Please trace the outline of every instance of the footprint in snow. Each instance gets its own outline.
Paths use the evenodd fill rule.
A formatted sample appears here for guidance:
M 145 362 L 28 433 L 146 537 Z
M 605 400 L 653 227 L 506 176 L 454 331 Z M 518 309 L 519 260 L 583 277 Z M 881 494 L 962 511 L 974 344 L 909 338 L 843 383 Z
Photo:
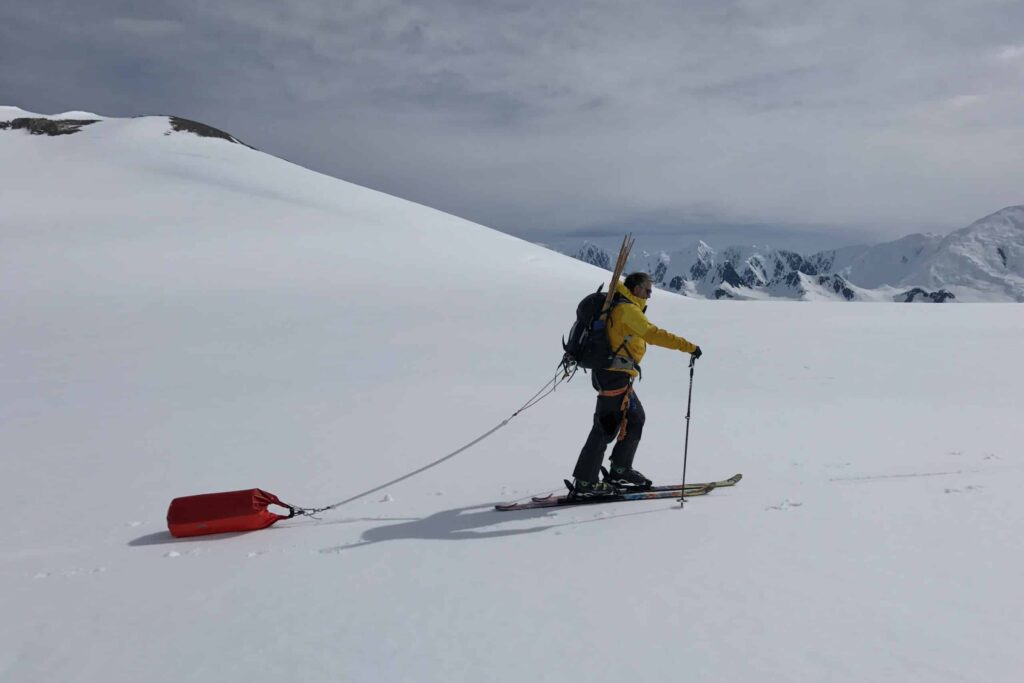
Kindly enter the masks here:
M 953 488 L 945 488 L 943 493 L 950 494 L 954 494 L 958 493 L 967 492 L 980 491 L 985 487 L 978 485 L 969 485 L 961 489 Z
M 96 567 L 91 569 L 79 568 L 74 568 L 61 572 L 62 577 L 73 577 L 82 574 L 98 574 L 106 572 L 106 567 Z
M 783 502 L 777 505 L 766 507 L 765 510 L 784 510 L 797 507 L 800 507 L 804 504 L 801 502 L 797 502 L 786 499 Z

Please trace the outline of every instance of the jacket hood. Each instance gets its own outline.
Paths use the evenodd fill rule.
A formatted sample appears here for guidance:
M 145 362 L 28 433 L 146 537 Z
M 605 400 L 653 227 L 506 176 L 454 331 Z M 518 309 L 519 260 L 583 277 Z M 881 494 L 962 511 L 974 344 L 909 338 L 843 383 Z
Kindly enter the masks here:
M 647 300 L 641 299 L 635 296 L 627 289 L 622 281 L 619 281 L 616 286 L 616 292 L 624 297 L 631 302 L 639 307 L 642 311 L 646 311 L 647 304 Z

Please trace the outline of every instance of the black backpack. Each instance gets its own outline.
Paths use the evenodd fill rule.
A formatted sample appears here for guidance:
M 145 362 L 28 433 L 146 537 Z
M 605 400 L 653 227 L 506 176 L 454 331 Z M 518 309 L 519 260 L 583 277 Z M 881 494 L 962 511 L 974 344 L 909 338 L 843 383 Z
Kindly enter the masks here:
M 568 370 L 572 364 L 584 369 L 601 369 L 609 367 L 614 359 L 615 353 L 611 347 L 607 331 L 606 321 L 614 307 L 623 301 L 618 293 L 613 298 L 605 316 L 600 316 L 606 299 L 602 284 L 595 293 L 590 294 L 580 301 L 576 313 L 576 319 L 569 332 L 568 338 L 563 337 L 562 344 L 564 352 L 562 364 Z

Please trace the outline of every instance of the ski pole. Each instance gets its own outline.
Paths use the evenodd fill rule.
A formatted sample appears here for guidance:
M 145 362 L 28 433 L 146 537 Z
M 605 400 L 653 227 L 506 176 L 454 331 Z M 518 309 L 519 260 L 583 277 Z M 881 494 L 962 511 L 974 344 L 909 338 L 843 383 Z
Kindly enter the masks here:
M 688 442 L 691 413 L 692 392 L 694 371 L 695 362 L 696 358 L 691 354 L 689 366 L 689 386 L 687 408 L 686 417 L 685 415 L 686 424 L 684 450 L 684 461 L 682 481 L 682 488 L 679 500 L 682 508 L 685 506 L 685 496 L 686 476 L 688 449 Z

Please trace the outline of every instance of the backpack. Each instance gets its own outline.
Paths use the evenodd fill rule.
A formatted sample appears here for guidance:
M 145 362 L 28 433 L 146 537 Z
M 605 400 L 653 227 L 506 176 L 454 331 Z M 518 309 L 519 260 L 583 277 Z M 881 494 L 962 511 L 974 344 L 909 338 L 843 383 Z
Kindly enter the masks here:
M 605 316 L 600 316 L 606 299 L 602 284 L 595 293 L 590 294 L 580 301 L 576 313 L 576 320 L 571 327 L 567 339 L 563 336 L 562 343 L 564 353 L 562 363 L 567 370 L 573 364 L 584 369 L 606 369 L 613 361 L 615 353 L 611 347 L 607 331 L 606 320 L 615 306 L 622 302 L 622 298 L 617 294 L 613 297 Z

